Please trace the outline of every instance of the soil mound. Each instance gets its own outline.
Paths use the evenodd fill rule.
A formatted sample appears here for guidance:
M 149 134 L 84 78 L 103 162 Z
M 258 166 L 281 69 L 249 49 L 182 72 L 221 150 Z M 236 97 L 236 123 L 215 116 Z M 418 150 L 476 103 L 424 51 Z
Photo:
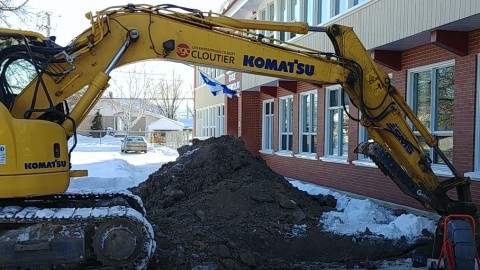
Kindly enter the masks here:
M 179 155 L 176 161 L 164 165 L 144 182 L 132 191 L 141 197 L 147 210 L 147 217 L 154 227 L 157 247 L 151 269 L 260 269 L 279 268 L 290 269 L 298 267 L 302 268 L 306 265 L 298 262 L 308 261 L 327 262 L 342 261 L 347 258 L 376 259 L 399 255 L 409 248 L 406 244 L 368 237 L 357 237 L 341 236 L 322 232 L 318 220 L 323 212 L 334 209 L 336 202 L 333 196 L 312 196 L 291 186 L 284 178 L 271 170 L 261 158 L 254 157 L 246 148 L 241 139 L 228 136 L 201 141 L 195 139 L 192 144 L 178 149 Z

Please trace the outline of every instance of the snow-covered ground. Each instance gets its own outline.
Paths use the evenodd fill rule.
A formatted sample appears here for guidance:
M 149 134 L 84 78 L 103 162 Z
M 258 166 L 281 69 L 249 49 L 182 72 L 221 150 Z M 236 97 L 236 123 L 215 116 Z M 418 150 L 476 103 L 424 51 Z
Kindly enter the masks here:
M 74 170 L 89 170 L 89 176 L 71 180 L 69 190 L 102 189 L 106 188 L 125 189 L 136 186 L 147 179 L 150 174 L 158 170 L 164 163 L 175 160 L 178 156 L 176 150 L 160 146 L 149 146 L 147 154 L 130 154 L 120 152 L 121 138 L 116 138 L 109 136 L 100 139 L 78 136 L 78 144 L 72 154 L 72 165 Z M 410 240 L 421 234 L 422 229 L 427 229 L 433 233 L 435 228 L 435 220 L 411 214 L 405 214 L 397 217 L 391 213 L 389 209 L 381 206 L 368 199 L 358 199 L 312 184 L 290 179 L 292 185 L 313 195 L 320 194 L 330 194 L 337 198 L 337 211 L 324 213 L 321 219 L 324 229 L 339 234 L 353 235 L 364 232 L 368 228 L 372 233 L 382 235 L 391 239 L 397 239 L 403 236 Z M 377 269 L 410 269 L 411 263 L 407 260 L 399 260 L 380 267 Z
M 89 177 L 76 178 L 72 180 L 68 190 L 108 188 L 119 189 L 125 189 L 136 186 L 147 179 L 150 174 L 158 170 L 162 164 L 175 160 L 178 156 L 177 151 L 163 146 L 149 146 L 146 154 L 120 153 L 121 138 L 106 136 L 102 138 L 92 138 L 79 135 L 77 145 L 72 154 L 71 162 L 73 170 L 88 170 Z

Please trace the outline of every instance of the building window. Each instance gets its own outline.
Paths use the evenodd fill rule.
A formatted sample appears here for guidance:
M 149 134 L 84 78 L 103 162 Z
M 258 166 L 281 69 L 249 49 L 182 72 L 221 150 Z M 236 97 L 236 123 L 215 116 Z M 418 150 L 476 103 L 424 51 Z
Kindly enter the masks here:
M 289 12 L 288 21 L 292 22 L 296 22 L 300 21 L 300 0 L 289 0 Z M 296 33 L 289 33 L 289 38 L 291 39 L 295 37 L 296 35 Z
M 268 5 L 268 15 L 269 21 L 275 21 L 275 7 L 274 3 L 272 3 Z
M 440 63 L 433 66 L 423 67 L 409 71 L 409 101 L 413 110 L 424 126 L 437 138 L 439 147 L 445 154 L 449 161 L 453 163 L 453 117 L 455 74 L 454 65 L 454 61 L 447 61 L 449 62 Z M 433 164 L 446 164 L 433 149 L 431 149 L 424 143 L 423 139 L 419 137 L 420 142 L 424 145 L 424 149 L 429 149 L 428 151 L 432 160 Z
M 196 136 L 203 137 L 217 137 L 225 135 L 225 104 L 220 104 L 222 105 L 218 105 L 200 109 L 196 111 L 197 118 L 196 129 Z
M 293 111 L 293 97 L 289 96 L 290 97 L 285 97 L 280 99 L 280 106 L 279 129 L 280 133 L 279 136 L 279 151 L 292 151 L 293 127 L 292 129 Z
M 331 8 L 331 17 L 333 17 L 340 14 L 345 12 L 347 8 L 347 0 L 330 0 Z
M 316 153 L 317 139 L 317 91 L 313 92 L 303 93 L 300 96 L 300 106 L 299 145 L 299 153 L 309 153 L 311 154 Z
M 359 125 L 359 142 L 362 143 L 370 140 L 370 136 L 368 135 L 367 128 L 366 128 L 360 124 Z M 358 160 L 367 161 L 371 161 L 371 159 L 367 156 L 363 154 L 358 154 Z
M 476 127 L 475 132 L 476 136 L 475 137 L 475 156 L 474 154 L 475 162 L 475 167 L 474 169 L 476 173 L 477 174 L 475 178 L 479 178 L 480 168 L 480 136 L 477 135 L 480 134 L 480 55 L 477 55 L 477 87 L 476 108 Z
M 351 8 L 360 4 L 362 4 L 368 1 L 369 0 L 348 0 L 348 8 Z
M 272 3 L 268 5 L 267 11 L 267 17 L 269 21 L 275 21 L 275 7 L 274 3 Z M 266 31 L 265 34 L 265 36 L 272 38 L 274 38 L 274 32 L 272 31 Z M 273 42 L 272 40 L 271 42 Z
M 280 0 L 279 3 L 279 17 L 278 21 L 285 22 L 295 22 L 300 21 L 301 17 L 300 10 L 301 12 L 300 4 L 300 0 Z M 280 31 L 278 40 L 279 39 L 283 41 L 287 40 L 285 39 L 290 39 L 296 36 L 296 35 L 297 34 L 288 32 L 289 33 L 281 32 Z
M 342 91 L 340 87 L 333 87 L 331 88 L 327 88 L 326 109 L 326 143 L 325 148 L 327 156 L 341 157 L 346 159 L 348 155 L 348 115 L 344 111 L 341 96 L 342 98 Z M 349 103 L 348 95 L 345 92 L 343 102 L 347 111 Z
M 304 20 L 310 25 L 318 25 L 322 23 L 322 9 L 323 11 L 322 4 L 322 0 L 304 0 Z
M 285 22 L 287 18 L 287 14 L 286 1 L 288 0 L 280 0 L 279 3 L 279 16 L 278 21 L 283 22 Z M 279 32 L 278 40 L 285 41 L 285 32 Z
M 273 150 L 274 132 L 274 103 L 273 99 L 271 100 L 267 100 L 263 102 L 262 117 L 262 149 L 265 150 Z
M 224 110 L 225 106 L 223 104 L 215 107 L 216 115 L 216 127 L 215 132 L 216 130 L 215 136 L 218 137 L 225 135 L 225 131 L 224 133 L 225 127 L 225 122 L 224 124 L 225 117 Z
M 263 21 L 267 20 L 266 19 L 266 10 L 264 9 L 262 9 L 259 14 L 258 20 Z M 266 36 L 265 35 L 265 31 L 263 30 L 258 30 L 258 34 Z

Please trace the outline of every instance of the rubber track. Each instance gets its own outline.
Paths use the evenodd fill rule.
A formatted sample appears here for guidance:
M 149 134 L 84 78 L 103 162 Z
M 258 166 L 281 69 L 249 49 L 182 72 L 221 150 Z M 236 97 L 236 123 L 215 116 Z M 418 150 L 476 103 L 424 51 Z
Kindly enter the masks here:
M 99 201 L 111 202 L 115 199 L 121 199 L 128 203 L 126 204 L 146 216 L 146 211 L 140 198 L 137 196 L 127 191 L 111 190 L 112 191 L 107 190 L 102 192 L 90 191 L 80 191 L 74 192 L 68 192 L 60 194 L 41 196 L 22 198 L 0 199 L 0 207 L 4 207 L 12 205 L 18 205 L 22 206 L 35 204 L 38 205 L 43 205 L 46 207 L 65 207 L 65 205 L 72 204 L 81 203 L 89 205 L 95 205 Z
M 127 193 L 111 193 L 105 194 L 90 192 L 90 194 L 82 193 L 69 193 L 58 195 L 35 197 L 35 199 L 41 198 L 51 200 L 47 203 L 53 203 L 57 206 L 63 202 L 70 204 L 72 199 L 82 201 L 94 201 L 100 199 L 122 198 L 135 201 L 134 206 L 140 209 L 141 213 L 136 209 L 126 206 L 79 207 L 78 208 L 62 207 L 45 208 L 32 206 L 37 203 L 30 203 L 30 206 L 23 206 L 13 205 L 0 207 L 0 224 L 6 225 L 11 224 L 25 225 L 42 224 L 48 225 L 53 223 L 61 225 L 63 224 L 67 225 L 76 224 L 80 227 L 87 225 L 94 225 L 99 226 L 107 221 L 116 220 L 127 220 L 134 223 L 142 232 L 144 245 L 141 255 L 128 265 L 122 266 L 128 269 L 145 269 L 149 259 L 155 249 L 154 233 L 151 225 L 147 220 L 142 212 L 146 210 L 141 206 L 141 201 L 137 201 L 132 194 Z M 46 203 L 43 199 L 35 202 L 42 204 Z M 56 263 L 49 264 L 44 267 L 50 267 Z M 30 201 L 23 201 L 24 205 Z M 0 261 L 0 268 L 3 266 Z M 6 200 L 2 200 L 3 205 Z M 20 202 L 23 200 L 16 200 Z

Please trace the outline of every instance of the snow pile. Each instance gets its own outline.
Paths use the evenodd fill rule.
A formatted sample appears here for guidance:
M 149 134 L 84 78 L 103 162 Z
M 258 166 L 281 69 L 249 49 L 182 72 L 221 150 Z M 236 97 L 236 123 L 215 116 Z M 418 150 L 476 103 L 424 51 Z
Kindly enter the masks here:
M 323 188 L 314 186 L 294 180 L 289 182 L 294 186 L 312 195 L 333 195 L 337 200 L 337 204 L 336 211 L 332 211 L 323 214 L 320 220 L 323 225 L 324 230 L 338 234 L 357 235 L 363 234 L 367 231 L 375 235 L 383 236 L 389 239 L 398 239 L 405 237 L 410 243 L 427 231 L 433 234 L 437 223 L 433 220 L 408 214 L 404 214 L 397 216 L 390 210 L 378 205 L 367 199 L 357 199 Z

